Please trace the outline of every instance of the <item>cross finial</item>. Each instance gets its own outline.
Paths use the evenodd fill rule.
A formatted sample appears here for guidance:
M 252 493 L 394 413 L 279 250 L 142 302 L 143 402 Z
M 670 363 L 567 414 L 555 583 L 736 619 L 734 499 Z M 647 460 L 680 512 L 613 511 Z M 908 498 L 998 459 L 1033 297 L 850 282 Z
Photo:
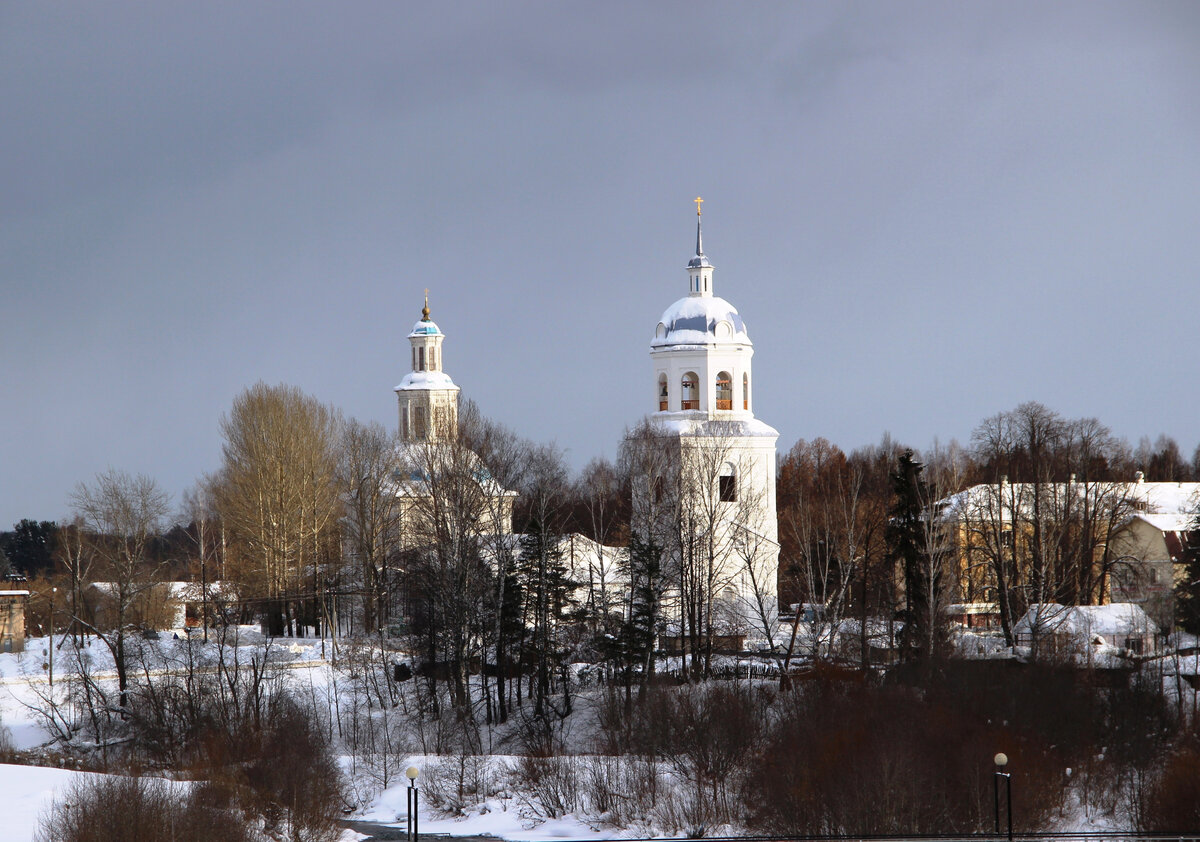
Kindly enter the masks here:
M 697 216 L 699 217 L 701 214 L 701 205 L 704 200 L 698 196 L 694 201 L 697 207 Z
M 428 293 L 429 291 L 427 287 L 425 290 L 425 301 L 424 306 L 422 310 L 422 321 L 429 321 L 430 310 L 428 306 Z

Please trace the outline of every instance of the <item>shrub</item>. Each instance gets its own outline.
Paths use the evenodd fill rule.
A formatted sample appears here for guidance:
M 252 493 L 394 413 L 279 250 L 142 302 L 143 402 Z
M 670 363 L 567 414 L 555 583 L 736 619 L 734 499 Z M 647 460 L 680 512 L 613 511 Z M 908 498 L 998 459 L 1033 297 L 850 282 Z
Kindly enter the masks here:
M 242 819 L 230 810 L 212 806 L 183 785 L 146 777 L 104 777 L 75 778 L 63 795 L 55 799 L 43 815 L 35 838 L 36 842 L 182 842 L 250 842 L 256 838 Z
M 1142 832 L 1193 833 L 1200 825 L 1200 745 L 1190 744 L 1176 751 L 1168 760 L 1160 775 L 1150 786 L 1144 804 L 1140 823 Z

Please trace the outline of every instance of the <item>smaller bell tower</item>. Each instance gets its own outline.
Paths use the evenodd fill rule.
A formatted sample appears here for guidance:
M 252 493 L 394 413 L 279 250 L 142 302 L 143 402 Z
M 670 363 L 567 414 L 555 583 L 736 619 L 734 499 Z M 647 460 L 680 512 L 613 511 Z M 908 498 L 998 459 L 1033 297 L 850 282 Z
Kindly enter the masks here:
M 442 347 L 444 335 L 430 317 L 427 289 L 421 320 L 416 323 L 408 336 L 411 348 L 411 370 L 395 389 L 398 399 L 400 439 L 405 442 L 434 442 L 454 437 L 457 427 L 457 404 L 459 389 L 443 370 Z

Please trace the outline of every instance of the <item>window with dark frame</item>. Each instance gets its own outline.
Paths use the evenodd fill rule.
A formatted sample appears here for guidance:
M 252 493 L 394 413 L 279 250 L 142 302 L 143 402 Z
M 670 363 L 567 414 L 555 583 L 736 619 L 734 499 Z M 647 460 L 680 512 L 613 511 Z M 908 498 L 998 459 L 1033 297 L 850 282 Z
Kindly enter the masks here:
M 721 502 L 736 502 L 737 498 L 736 489 L 736 477 L 733 475 L 723 475 L 719 477 L 719 498 Z

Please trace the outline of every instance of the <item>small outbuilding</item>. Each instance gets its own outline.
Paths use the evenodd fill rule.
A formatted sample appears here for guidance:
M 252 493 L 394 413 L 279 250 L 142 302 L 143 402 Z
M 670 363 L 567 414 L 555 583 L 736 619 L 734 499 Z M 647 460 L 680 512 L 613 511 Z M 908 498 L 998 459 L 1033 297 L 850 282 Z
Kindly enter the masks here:
M 1135 656 L 1149 654 L 1157 650 L 1159 627 L 1140 606 L 1132 603 L 1114 603 L 1098 606 L 1066 606 L 1055 603 L 1034 604 L 1013 627 L 1017 645 L 1031 648 L 1038 652 L 1068 655 L 1085 655 L 1105 647 L 1122 650 L 1123 654 Z

